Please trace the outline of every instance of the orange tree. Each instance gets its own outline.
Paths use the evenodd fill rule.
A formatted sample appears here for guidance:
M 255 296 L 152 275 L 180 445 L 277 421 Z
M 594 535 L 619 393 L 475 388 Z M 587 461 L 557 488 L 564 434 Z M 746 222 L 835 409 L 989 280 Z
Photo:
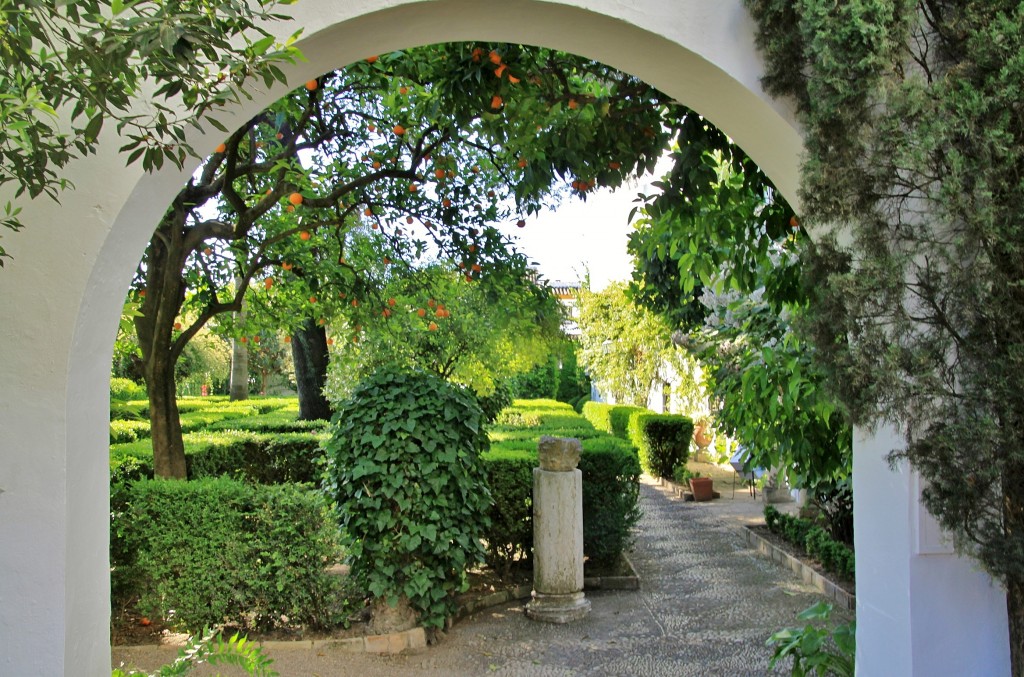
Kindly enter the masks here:
M 617 185 L 626 175 L 651 170 L 668 138 L 660 123 L 670 106 L 661 93 L 629 76 L 588 60 L 554 51 L 510 45 L 457 44 L 432 46 L 373 57 L 306 83 L 234 132 L 204 161 L 165 212 L 140 263 L 129 298 L 141 301 L 135 323 L 149 398 L 155 470 L 162 478 L 186 476 L 172 367 L 188 341 L 213 318 L 238 310 L 247 293 L 265 294 L 286 287 L 288 328 L 313 328 L 331 312 L 343 313 L 353 328 L 381 320 L 381 286 L 390 266 L 409 264 L 427 252 L 465 264 L 464 281 L 502 275 L 519 267 L 492 225 L 539 210 L 555 193 L 583 195 L 595 185 Z M 375 267 L 359 267 L 349 261 L 350 234 L 363 228 L 377 233 L 388 250 Z M 326 346 L 322 335 L 309 345 Z

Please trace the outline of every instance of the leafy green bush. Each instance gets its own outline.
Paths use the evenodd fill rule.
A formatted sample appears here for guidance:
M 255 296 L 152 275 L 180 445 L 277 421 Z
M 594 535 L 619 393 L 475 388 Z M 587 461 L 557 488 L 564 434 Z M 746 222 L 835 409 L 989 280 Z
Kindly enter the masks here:
M 768 668 L 774 668 L 780 659 L 792 658 L 791 674 L 797 677 L 808 675 L 832 675 L 836 677 L 851 677 L 855 674 L 856 632 L 856 622 L 836 626 L 832 630 L 809 623 L 799 628 L 786 628 L 775 633 L 767 640 L 766 645 L 774 648 Z M 828 622 L 833 606 L 824 602 L 819 602 L 797 615 L 800 620 Z
M 150 425 L 148 421 L 128 420 L 122 420 L 112 420 L 109 425 L 109 438 L 111 444 L 133 442 L 140 439 L 147 439 L 150 435 Z
M 383 369 L 358 385 L 332 420 L 333 433 L 326 445 L 328 453 L 327 491 L 335 497 L 354 582 L 377 600 L 385 600 L 393 606 L 405 597 L 427 627 L 441 627 L 455 609 L 455 594 L 465 589 L 467 568 L 485 560 L 481 540 L 486 532 L 491 499 L 480 454 L 488 448 L 482 413 L 474 396 L 432 375 Z
M 325 570 L 338 556 L 337 530 L 321 493 L 299 485 L 260 486 L 222 478 L 189 481 L 138 480 L 126 487 L 127 496 L 118 497 L 121 510 L 112 514 L 113 529 L 122 535 L 127 561 L 113 561 L 112 587 L 123 594 L 138 595 L 140 608 L 173 626 L 193 632 L 226 622 L 243 629 L 267 630 L 281 625 L 325 627 L 334 623 L 330 606 L 339 581 Z
M 610 432 L 617 437 L 624 439 L 630 439 L 628 430 L 630 418 L 634 413 L 654 413 L 644 407 L 640 407 L 621 405 L 614 405 L 609 414 L 609 418 L 611 426 Z
M 512 389 L 506 382 L 500 381 L 495 383 L 495 388 L 494 392 L 486 396 L 477 396 L 478 403 L 484 415 L 484 418 L 487 423 L 494 423 L 498 417 L 499 413 L 511 404 L 513 400 L 513 394 Z
M 587 401 L 582 408 L 582 416 L 593 425 L 595 429 L 608 433 L 612 433 L 611 414 L 612 405 L 603 402 Z
M 110 405 L 110 420 L 146 420 L 146 415 L 148 412 L 148 404 L 144 401 L 134 401 L 128 402 L 112 401 Z
M 855 579 L 855 553 L 849 546 L 832 538 L 828 531 L 811 521 L 781 512 L 769 504 L 764 511 L 766 526 L 772 531 L 796 546 L 803 549 L 813 558 L 819 561 L 825 569 L 851 580 Z
M 239 431 L 223 431 L 214 433 L 197 432 L 184 435 L 187 476 L 191 479 L 229 475 L 253 482 L 271 484 L 287 482 L 313 483 L 319 481 L 323 467 L 324 453 L 321 446 L 327 434 L 318 432 L 267 434 Z M 150 440 L 141 440 L 133 443 L 113 445 L 109 451 L 112 471 L 123 462 L 129 462 L 141 468 L 145 476 L 152 477 L 152 450 Z
M 253 677 L 279 677 L 279 673 L 268 668 L 274 661 L 264 654 L 261 646 L 236 633 L 230 639 L 224 639 L 220 632 L 205 631 L 200 635 L 191 636 L 183 647 L 179 650 L 177 658 L 171 663 L 160 667 L 157 672 L 151 673 L 134 670 L 125 671 L 119 668 L 113 669 L 111 677 L 184 677 L 201 664 L 216 665 L 228 665 L 236 667 Z
M 537 466 L 537 444 L 541 436 L 574 437 L 581 440 L 583 448 L 579 467 L 583 476 L 584 552 L 596 564 L 613 564 L 630 542 L 630 530 L 639 518 L 638 495 L 639 462 L 633 445 L 629 442 L 598 431 L 567 405 L 547 400 L 518 400 L 501 414 L 504 420 L 512 420 L 515 413 L 538 420 L 537 427 L 517 429 L 512 426 L 500 426 L 491 430 L 492 448 L 485 460 L 497 459 L 501 463 L 512 463 L 512 459 L 521 464 L 519 473 L 509 471 L 499 489 L 494 488 L 496 502 L 500 491 L 503 504 L 513 511 L 494 538 L 504 550 L 497 552 L 489 548 L 488 557 L 504 566 L 506 553 L 519 552 L 529 553 L 532 546 L 532 516 L 528 502 L 532 494 L 532 468 Z M 517 488 L 513 483 L 514 478 L 523 483 Z M 521 541 L 512 545 L 516 533 Z M 530 474 L 523 471 L 527 465 L 529 459 Z
M 120 402 L 126 402 L 130 400 L 138 400 L 145 399 L 147 395 L 145 387 L 127 378 L 111 378 L 110 385 L 110 400 Z
M 693 421 L 688 417 L 677 415 L 656 414 L 641 410 L 632 413 L 629 420 L 628 430 L 629 438 L 638 449 L 640 463 L 644 471 L 655 477 L 671 477 L 675 467 L 680 464 L 685 465 L 689 452 L 689 447 L 693 432 Z
M 531 557 L 533 544 L 532 499 L 533 470 L 537 465 L 536 443 L 532 454 L 530 450 L 504 449 L 493 449 L 483 456 L 492 502 L 489 513 L 490 524 L 484 536 L 487 564 L 502 576 L 506 576 L 513 566 L 528 566 Z

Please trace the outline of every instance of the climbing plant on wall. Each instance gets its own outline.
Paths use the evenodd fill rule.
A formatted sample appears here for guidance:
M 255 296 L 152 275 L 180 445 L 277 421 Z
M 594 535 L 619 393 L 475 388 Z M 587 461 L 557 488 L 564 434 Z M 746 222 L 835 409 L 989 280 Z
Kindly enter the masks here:
M 765 85 L 773 95 L 794 97 L 807 135 L 802 182 L 803 220 L 820 235 L 803 260 L 812 302 L 806 329 L 833 376 L 830 380 L 855 423 L 893 421 L 904 431 L 906 446 L 890 455 L 893 462 L 907 461 L 925 479 L 924 503 L 957 543 L 1006 587 L 1013 675 L 1024 675 L 1024 390 L 1024 258 L 1021 247 L 1024 218 L 1024 5 L 1010 1 L 862 0 L 847 2 L 748 0 L 768 64 Z

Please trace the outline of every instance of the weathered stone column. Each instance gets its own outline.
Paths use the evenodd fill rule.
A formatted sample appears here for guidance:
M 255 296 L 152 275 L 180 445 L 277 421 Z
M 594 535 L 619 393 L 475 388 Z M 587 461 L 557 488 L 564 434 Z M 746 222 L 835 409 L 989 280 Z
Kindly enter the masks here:
M 581 452 L 581 443 L 578 439 L 544 437 L 539 442 L 539 467 L 533 470 L 534 578 L 533 600 L 526 607 L 526 615 L 533 620 L 555 623 L 567 623 L 584 617 L 590 610 L 590 602 L 584 595 L 582 493 L 582 473 L 577 467 Z

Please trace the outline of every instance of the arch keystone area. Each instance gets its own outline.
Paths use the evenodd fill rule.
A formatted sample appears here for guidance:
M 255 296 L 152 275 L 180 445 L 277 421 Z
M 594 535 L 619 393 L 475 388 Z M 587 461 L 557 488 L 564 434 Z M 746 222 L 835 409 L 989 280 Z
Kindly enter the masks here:
M 146 176 L 117 155 L 118 139 L 107 130 L 96 155 L 73 163 L 64 173 L 78 188 L 62 194 L 60 205 L 43 199 L 22 203 L 25 232 L 5 235 L 4 243 L 13 258 L 0 272 L 0 607 L 0 675 L 109 675 L 108 470 L 108 383 L 113 341 L 126 287 L 159 215 L 189 174 L 171 169 Z M 299 46 L 309 60 L 286 69 L 295 84 L 369 55 L 428 43 L 463 40 L 490 40 L 542 45 L 585 55 L 639 76 L 707 117 L 743 147 L 794 203 L 802 139 L 790 105 L 766 97 L 758 80 L 764 67 L 753 43 L 753 25 L 740 0 L 588 0 L 507 0 L 499 4 L 474 0 L 305 0 L 285 9 L 296 17 L 291 25 L 273 26 L 282 37 L 303 26 L 305 36 Z M 855 469 L 857 475 L 860 653 L 860 674 L 1002 674 L 1007 663 L 1005 607 L 1000 593 L 967 563 L 943 553 L 917 554 L 910 526 L 918 499 L 904 473 L 889 473 L 881 451 L 895 438 L 858 436 Z M 260 92 L 220 117 L 224 123 L 247 118 L 284 93 L 280 88 Z M 190 140 L 197 148 L 213 148 L 220 139 L 195 133 Z M 950 672 L 948 668 L 970 664 L 971 669 Z

